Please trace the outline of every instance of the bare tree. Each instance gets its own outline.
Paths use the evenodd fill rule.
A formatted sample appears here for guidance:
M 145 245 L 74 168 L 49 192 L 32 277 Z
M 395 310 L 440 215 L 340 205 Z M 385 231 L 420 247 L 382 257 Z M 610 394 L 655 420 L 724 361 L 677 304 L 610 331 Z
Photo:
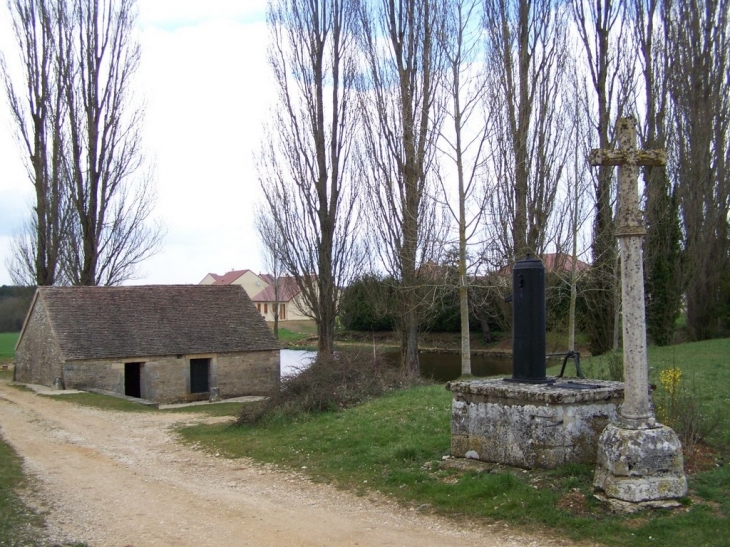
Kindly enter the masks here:
M 494 235 L 501 243 L 504 258 L 510 262 L 524 257 L 528 253 L 540 255 L 551 238 L 550 226 L 559 180 L 563 177 L 568 151 L 565 119 L 570 115 L 562 110 L 561 94 L 566 76 L 568 12 L 564 3 L 547 0 L 490 0 L 485 3 L 485 29 L 488 43 L 487 66 L 490 77 L 490 120 L 495 124 L 494 135 L 501 135 L 494 140 L 496 179 L 500 181 L 493 194 L 492 217 L 501 219 L 492 226 Z
M 681 235 L 676 187 L 668 176 L 667 169 L 663 167 L 643 167 L 644 181 L 645 213 L 647 232 L 644 247 L 644 266 L 647 304 L 646 308 L 647 330 L 652 341 L 660 346 L 672 343 L 676 320 L 679 314 L 683 289 L 680 249 Z M 643 91 L 643 100 L 636 101 L 645 107 L 640 133 L 643 149 L 668 148 L 671 128 L 669 92 L 669 73 L 671 69 L 668 45 L 665 41 L 666 33 L 662 16 L 668 13 L 662 9 L 663 0 L 634 0 L 632 5 L 635 39 L 640 52 L 639 59 L 641 70 L 640 87 Z
M 363 171 L 367 174 L 370 229 L 376 240 L 373 247 L 377 260 L 396 282 L 397 320 L 401 341 L 401 361 L 404 368 L 414 374 L 419 372 L 418 347 L 419 327 L 429 304 L 420 292 L 425 288 L 418 274 L 422 265 L 435 257 L 441 242 L 437 233 L 438 222 L 435 207 L 432 169 L 434 164 L 441 106 L 437 105 L 438 79 L 443 69 L 441 52 L 437 38 L 444 20 L 440 2 L 432 0 L 375 0 L 370 3 L 362 2 L 360 8 L 360 39 L 368 72 L 361 83 L 364 147 Z
M 586 112 L 598 136 L 597 147 L 604 149 L 611 148 L 615 120 L 622 116 L 633 88 L 633 58 L 627 59 L 631 54 L 629 44 L 631 36 L 626 25 L 626 3 L 615 0 L 572 0 L 572 10 L 578 36 L 582 44 L 591 86 L 593 90 L 594 106 Z M 594 181 L 595 209 L 592 249 L 591 290 L 587 296 L 588 315 L 587 320 L 591 351 L 595 354 L 604 353 L 617 344 L 620 293 L 617 289 L 617 264 L 618 257 L 613 226 L 613 195 L 612 191 L 613 169 L 601 166 Z
M 269 274 L 273 295 L 273 303 L 272 314 L 274 318 L 273 331 L 278 340 L 279 334 L 280 304 L 287 280 L 283 278 L 285 271 L 282 256 L 285 247 L 285 243 L 275 223 L 265 208 L 257 208 L 255 215 L 255 225 L 262 242 L 261 252 L 263 264 L 267 274 Z
M 59 281 L 59 268 L 67 221 L 67 180 L 66 145 L 64 131 L 65 106 L 63 101 L 62 74 L 59 52 L 63 47 L 59 13 L 63 9 L 64 1 L 44 0 L 11 0 L 8 4 L 12 19 L 12 26 L 20 54 L 22 77 L 20 85 L 14 83 L 4 59 L 0 55 L 0 69 L 11 114 L 23 152 L 29 178 L 35 188 L 35 204 L 31 219 L 13 243 L 14 258 L 9 266 L 16 282 L 28 282 L 39 285 L 52 285 Z
M 356 15 L 352 0 L 279 0 L 269 5 L 268 22 L 273 37 L 268 56 L 278 91 L 278 104 L 269 127 L 259 168 L 259 176 L 264 195 L 266 213 L 282 238 L 281 260 L 301 291 L 307 313 L 316 321 L 318 330 L 318 348 L 320 352 L 332 353 L 339 291 L 359 269 L 356 236 L 358 217 L 355 182 L 350 164 L 355 128 L 356 105 L 352 103 L 356 72 L 354 42 Z
M 730 240 L 729 218 L 730 206 L 730 100 L 727 90 L 730 74 L 730 3 L 724 0 L 667 0 L 663 19 L 667 29 L 666 42 L 670 47 L 671 76 L 669 89 L 674 109 L 674 159 L 685 239 L 687 294 L 687 324 L 692 338 L 700 340 L 722 333 L 719 323 L 722 298 L 720 281 L 728 272 Z
M 13 238 L 10 245 L 10 254 L 6 259 L 5 264 L 13 284 L 19 286 L 33 286 L 37 284 L 36 270 L 37 248 L 37 231 L 34 218 L 30 218 L 23 225 Z
M 458 187 L 455 208 L 448 198 L 451 193 L 442 179 L 442 184 L 446 202 L 458 228 L 458 274 L 461 332 L 461 375 L 471 375 L 471 352 L 469 316 L 467 245 L 480 225 L 487 193 L 478 175 L 483 169 L 487 148 L 487 126 L 480 117 L 484 104 L 486 84 L 480 61 L 483 53 L 483 43 L 481 30 L 482 0 L 448 0 L 445 4 L 446 21 L 439 39 L 444 52 L 447 68 L 446 76 L 442 80 L 445 95 L 450 103 L 446 105 L 444 122 L 441 128 L 440 150 L 453 164 Z
M 117 284 L 134 276 L 139 263 L 158 251 L 164 231 L 159 224 L 149 224 L 155 197 L 151 178 L 145 167 L 140 135 L 143 113 L 132 106 L 131 81 L 140 61 L 140 48 L 133 38 L 136 12 L 134 0 L 75 0 L 69 10 L 62 14 L 65 49 L 59 53 L 65 62 L 63 83 L 67 110 L 70 151 L 71 197 L 75 213 L 65 257 L 66 274 L 72 283 L 82 285 Z

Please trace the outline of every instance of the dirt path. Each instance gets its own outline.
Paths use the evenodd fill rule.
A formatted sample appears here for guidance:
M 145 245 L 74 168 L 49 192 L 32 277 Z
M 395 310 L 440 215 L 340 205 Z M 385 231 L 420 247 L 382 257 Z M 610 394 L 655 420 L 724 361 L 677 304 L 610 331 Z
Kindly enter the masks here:
M 465 528 L 447 520 L 402 509 L 385 500 L 363 499 L 328 486 L 313 484 L 298 474 L 279 471 L 244 460 L 224 460 L 177 443 L 170 426 L 207 419 L 194 414 L 120 413 L 88 409 L 0 384 L 0 433 L 24 457 L 27 469 L 39 480 L 39 497 L 32 502 L 47 510 L 51 539 L 57 542 L 78 541 L 97 546 L 288 546 L 500 546 L 532 546 L 569 545 L 565 541 L 514 534 L 505 524 Z

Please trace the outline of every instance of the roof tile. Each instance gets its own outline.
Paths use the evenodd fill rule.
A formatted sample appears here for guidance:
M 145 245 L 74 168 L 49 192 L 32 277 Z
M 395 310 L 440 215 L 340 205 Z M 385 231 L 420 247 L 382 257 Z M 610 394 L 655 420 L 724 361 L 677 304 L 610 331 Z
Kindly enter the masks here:
M 279 349 L 279 344 L 242 287 L 235 285 L 161 285 L 155 286 L 103 287 L 40 287 L 37 295 L 43 300 L 65 360 L 81 359 L 253 351 Z

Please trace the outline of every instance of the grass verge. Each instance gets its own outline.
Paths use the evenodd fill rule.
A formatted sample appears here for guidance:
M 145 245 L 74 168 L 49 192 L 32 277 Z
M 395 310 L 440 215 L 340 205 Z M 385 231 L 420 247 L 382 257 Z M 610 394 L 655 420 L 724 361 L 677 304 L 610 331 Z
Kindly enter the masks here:
M 696 545 L 716 546 L 727 545 L 730 529 L 730 466 L 710 462 L 710 469 L 689 477 L 690 493 L 681 509 L 649 511 L 629 516 L 616 516 L 592 496 L 593 466 L 568 466 L 552 471 L 528 471 L 500 468 L 485 472 L 442 469 L 439 463 L 450 450 L 450 394 L 440 384 L 397 392 L 342 412 L 324 413 L 292 419 L 275 419 L 263 424 L 235 427 L 222 425 L 185 427 L 181 433 L 186 440 L 233 458 L 246 457 L 295 469 L 304 469 L 315 480 L 334 484 L 363 495 L 371 491 L 383 493 L 410 507 L 476 520 L 501 521 L 531 529 L 546 529 L 551 533 L 577 540 L 590 540 L 613 546 L 642 547 L 652 545 L 675 546 Z M 703 399 L 709 406 L 730 413 L 727 387 L 730 383 L 730 367 L 720 366 L 730 352 L 730 340 L 720 340 L 672 348 L 650 348 L 650 361 L 652 368 L 667 364 L 683 367 L 692 373 Z M 718 430 L 720 440 L 727 436 L 727 421 Z
M 153 406 L 139 404 L 122 398 L 92 393 L 74 393 L 76 394 L 57 395 L 47 396 L 59 401 L 72 403 L 88 407 L 111 411 L 130 412 L 189 413 L 197 413 L 215 417 L 220 416 L 239 416 L 243 403 L 222 403 L 188 406 L 161 410 Z
M 22 461 L 10 445 L 0 437 L 0 545 L 5 546 L 37 545 L 41 544 L 43 520 L 37 513 L 24 504 L 18 493 L 29 486 L 28 478 L 23 474 Z

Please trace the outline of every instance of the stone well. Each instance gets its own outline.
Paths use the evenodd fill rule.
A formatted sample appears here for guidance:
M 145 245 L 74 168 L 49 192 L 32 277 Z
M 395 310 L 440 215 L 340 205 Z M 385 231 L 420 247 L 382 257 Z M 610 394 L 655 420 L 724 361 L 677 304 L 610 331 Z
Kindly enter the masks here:
M 501 379 L 448 382 L 446 388 L 452 392 L 451 456 L 465 457 L 524 468 L 555 468 L 568 463 L 596 463 L 599 436 L 609 422 L 616 421 L 618 405 L 623 401 L 624 383 L 598 380 L 579 380 L 557 379 L 553 385 L 507 382 Z

